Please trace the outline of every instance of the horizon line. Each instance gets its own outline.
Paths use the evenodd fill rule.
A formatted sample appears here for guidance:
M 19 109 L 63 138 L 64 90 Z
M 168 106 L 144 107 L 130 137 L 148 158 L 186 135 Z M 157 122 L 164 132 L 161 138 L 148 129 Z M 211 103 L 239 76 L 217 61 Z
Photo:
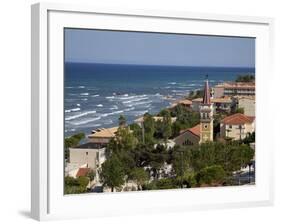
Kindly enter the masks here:
M 64 63 L 82 64 L 95 64 L 112 65 L 118 65 L 135 66 L 155 66 L 172 67 L 195 67 L 201 68 L 199 67 L 212 68 L 244 68 L 255 69 L 255 65 L 254 67 L 250 66 L 220 66 L 202 65 L 172 65 L 154 64 L 142 64 L 124 63 L 113 63 L 95 62 L 88 62 L 70 61 L 65 61 Z

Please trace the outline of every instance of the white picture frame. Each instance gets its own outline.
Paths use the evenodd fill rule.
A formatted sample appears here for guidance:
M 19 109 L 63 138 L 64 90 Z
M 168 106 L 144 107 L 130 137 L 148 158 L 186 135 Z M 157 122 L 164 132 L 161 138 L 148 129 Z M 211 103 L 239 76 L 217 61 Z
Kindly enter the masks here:
M 32 6 L 32 166 L 31 170 L 32 182 L 31 214 L 33 218 L 39 220 L 126 215 L 127 214 L 178 212 L 188 210 L 233 207 L 241 207 L 269 205 L 273 204 L 273 147 L 270 133 L 262 131 L 269 129 L 272 122 L 268 98 L 270 90 L 270 76 L 272 75 L 273 19 L 269 18 L 241 16 L 222 15 L 181 12 L 110 9 L 99 9 L 92 6 L 66 5 L 61 4 L 39 3 Z M 63 73 L 63 27 L 90 28 L 160 32 L 165 32 L 232 36 L 250 36 L 256 38 L 256 75 L 257 103 L 256 112 L 257 116 L 256 177 L 256 185 L 248 186 L 177 190 L 170 190 L 146 192 L 104 194 L 94 195 L 90 194 L 63 196 Z

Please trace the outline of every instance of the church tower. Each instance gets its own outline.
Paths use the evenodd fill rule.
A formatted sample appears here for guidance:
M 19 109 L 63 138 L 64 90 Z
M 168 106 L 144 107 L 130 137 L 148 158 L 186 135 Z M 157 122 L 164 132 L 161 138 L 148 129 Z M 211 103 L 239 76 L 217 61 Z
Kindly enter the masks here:
M 200 106 L 200 142 L 198 143 L 203 143 L 209 141 L 213 141 L 213 105 L 211 102 L 210 92 L 208 80 L 207 78 L 205 81 L 204 93 L 202 102 Z

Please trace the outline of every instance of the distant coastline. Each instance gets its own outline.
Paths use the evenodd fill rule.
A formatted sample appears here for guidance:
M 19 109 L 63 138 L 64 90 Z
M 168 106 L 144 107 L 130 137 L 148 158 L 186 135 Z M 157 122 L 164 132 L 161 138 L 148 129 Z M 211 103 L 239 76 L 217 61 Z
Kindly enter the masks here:
M 188 95 L 190 91 L 202 89 L 202 82 L 208 73 L 211 86 L 224 81 L 233 81 L 238 75 L 245 74 L 255 74 L 255 68 L 208 67 L 188 66 L 170 66 L 121 64 L 85 63 L 78 63 L 66 62 L 65 67 L 65 98 L 64 102 L 65 106 L 65 133 L 67 137 L 78 132 L 90 133 L 92 129 L 104 127 L 111 127 L 118 124 L 118 118 L 121 114 L 127 117 L 129 123 L 131 123 L 137 118 L 147 112 L 153 114 L 157 113 L 164 108 L 170 107 L 173 101 L 181 99 Z

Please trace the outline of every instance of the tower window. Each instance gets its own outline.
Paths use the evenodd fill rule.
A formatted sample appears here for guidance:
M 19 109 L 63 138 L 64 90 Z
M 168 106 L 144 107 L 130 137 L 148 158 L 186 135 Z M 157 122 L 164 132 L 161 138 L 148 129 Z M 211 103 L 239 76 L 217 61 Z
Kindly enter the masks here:
M 206 123 L 204 126 L 204 129 L 207 129 L 208 127 L 208 125 Z

